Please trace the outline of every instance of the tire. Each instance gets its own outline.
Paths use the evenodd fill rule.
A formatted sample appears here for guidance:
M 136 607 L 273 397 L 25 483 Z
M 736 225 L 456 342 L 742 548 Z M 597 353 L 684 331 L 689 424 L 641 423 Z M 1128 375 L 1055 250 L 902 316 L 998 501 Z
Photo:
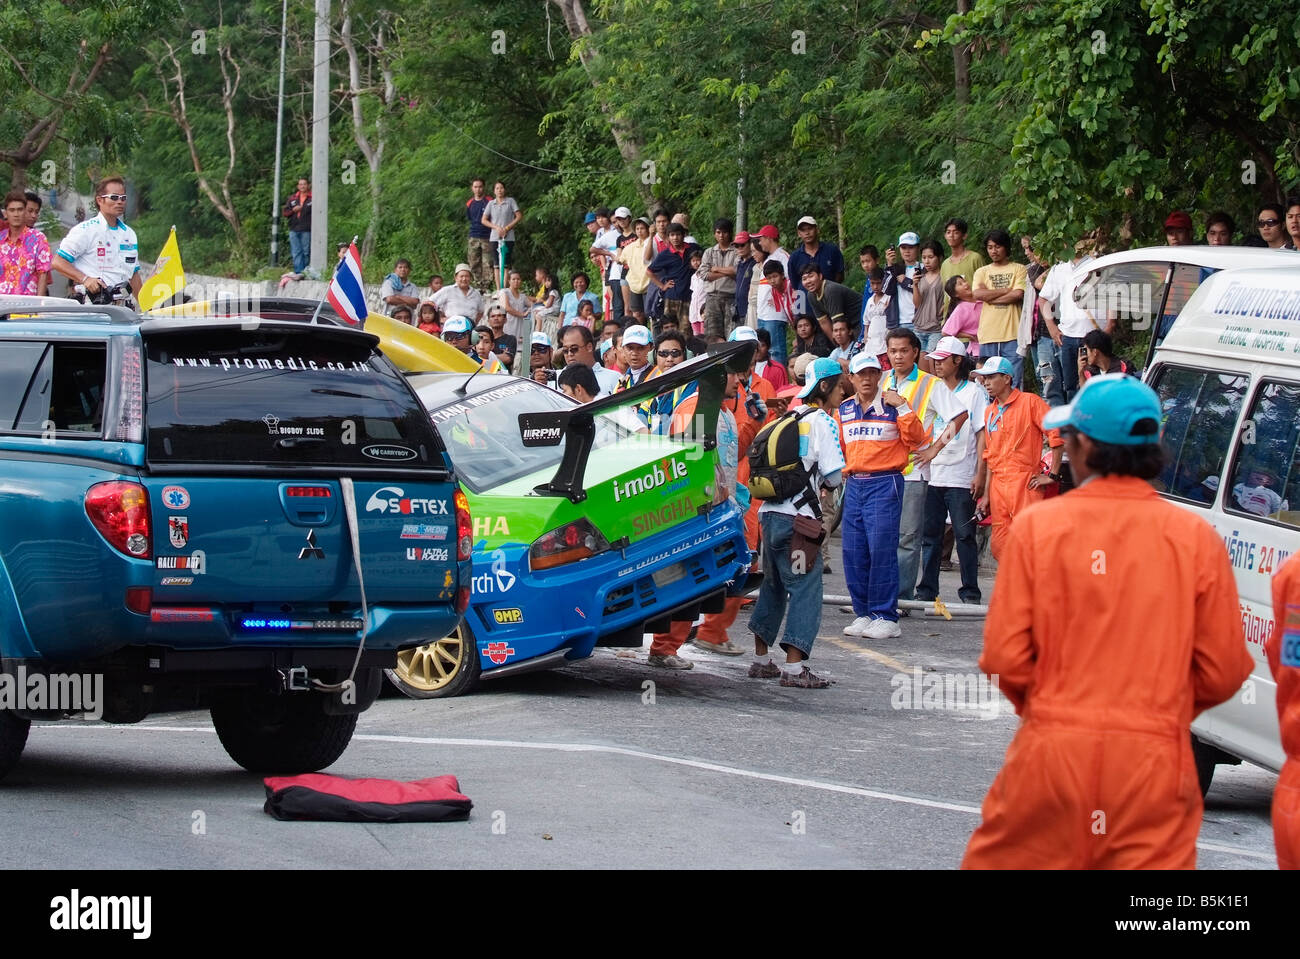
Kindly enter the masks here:
M 1216 767 L 1221 758 L 1221 751 L 1216 748 L 1202 742 L 1193 734 L 1191 740 L 1197 775 L 1202 797 L 1206 796 L 1210 788 Z
M 233 760 L 249 772 L 291 775 L 321 770 L 333 764 L 347 748 L 356 726 L 357 715 L 327 715 L 323 709 L 323 697 L 316 693 L 289 693 L 274 695 L 257 692 L 238 692 L 216 702 L 211 707 L 212 719 L 222 745 Z
M 0 779 L 3 779 L 18 762 L 24 749 L 30 727 L 30 721 L 16 717 L 7 712 L 0 712 Z
M 406 696 L 415 699 L 449 698 L 470 692 L 478 683 L 481 673 L 481 659 L 472 632 L 463 620 L 457 629 L 446 637 L 429 644 L 399 651 L 397 668 L 386 669 L 385 673 L 393 685 Z

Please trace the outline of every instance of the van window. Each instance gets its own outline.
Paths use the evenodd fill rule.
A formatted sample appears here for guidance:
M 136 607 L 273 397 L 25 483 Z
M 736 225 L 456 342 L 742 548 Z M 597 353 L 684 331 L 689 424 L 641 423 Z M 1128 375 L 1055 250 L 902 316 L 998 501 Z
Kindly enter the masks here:
M 1105 329 L 1110 321 L 1116 324 L 1114 335 L 1126 335 L 1135 330 L 1140 331 L 1151 329 L 1163 301 L 1165 282 L 1169 264 L 1162 262 L 1132 262 L 1116 264 L 1090 272 L 1076 288 L 1075 295 L 1076 304 L 1087 312 L 1099 328 Z
M 57 431 L 83 434 L 85 438 L 98 438 L 102 432 L 104 389 L 106 377 L 107 349 L 105 344 L 72 343 L 46 345 L 26 391 L 15 429 L 22 432 L 43 432 L 51 428 Z
M 1161 312 L 1160 322 L 1153 337 L 1152 348 L 1158 346 L 1167 335 L 1174 322 L 1192 295 L 1203 281 L 1218 270 L 1212 267 L 1202 267 L 1189 264 L 1175 264 L 1164 306 Z
M 1300 527 L 1300 385 L 1264 381 L 1258 390 L 1241 433 L 1230 486 L 1224 498 L 1224 510 L 1269 518 L 1294 527 Z
M 1158 490 L 1176 498 L 1207 506 L 1215 502 L 1220 478 L 1234 437 L 1233 432 L 1248 386 L 1248 377 L 1175 366 L 1162 366 L 1156 370 L 1152 384 L 1160 400 L 1162 412 L 1162 438 L 1169 461 L 1155 484 Z
M 40 341 L 6 341 L 0 344 L 0 428 L 7 431 L 13 428 L 20 407 L 24 399 L 36 368 L 47 350 L 47 343 Z

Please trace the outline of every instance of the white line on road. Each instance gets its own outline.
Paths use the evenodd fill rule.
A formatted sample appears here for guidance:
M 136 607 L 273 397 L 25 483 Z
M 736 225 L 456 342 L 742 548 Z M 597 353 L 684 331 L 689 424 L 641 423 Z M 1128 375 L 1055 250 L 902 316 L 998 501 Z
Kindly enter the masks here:
M 809 779 L 783 776 L 714 763 L 664 755 L 623 747 L 584 743 L 560 743 L 458 738 L 421 737 L 358 733 L 353 736 L 355 740 L 421 745 L 482 747 L 601 753 L 649 760 L 754 779 L 906 804 L 978 815 L 981 807 L 967 804 L 933 800 Z M 56 723 L 38 727 L 43 729 L 104 730 L 132 731 L 139 730 L 192 733 L 215 733 L 212 726 L 186 727 L 140 725 L 128 726 L 64 724 Z M 1197 841 L 1197 848 L 1268 862 L 1274 862 L 1273 856 L 1211 842 Z

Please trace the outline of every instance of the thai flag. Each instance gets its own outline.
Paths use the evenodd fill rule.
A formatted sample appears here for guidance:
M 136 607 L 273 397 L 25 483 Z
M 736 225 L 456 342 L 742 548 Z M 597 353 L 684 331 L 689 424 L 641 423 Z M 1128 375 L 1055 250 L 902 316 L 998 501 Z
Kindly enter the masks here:
M 360 254 L 353 242 L 342 261 L 338 263 L 327 294 L 328 299 L 340 318 L 353 325 L 362 325 L 369 313 L 363 290 Z

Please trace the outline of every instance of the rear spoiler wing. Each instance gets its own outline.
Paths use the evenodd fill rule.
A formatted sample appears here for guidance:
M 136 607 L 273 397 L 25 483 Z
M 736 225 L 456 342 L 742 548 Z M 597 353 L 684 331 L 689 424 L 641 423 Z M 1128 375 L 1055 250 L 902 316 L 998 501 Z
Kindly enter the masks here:
M 576 503 L 586 500 L 585 471 L 595 436 L 595 416 L 641 402 L 697 381 L 697 411 L 685 435 L 690 439 L 701 440 L 706 451 L 717 446 L 716 425 L 729 371 L 742 375 L 748 372 L 756 346 L 754 340 L 712 345 L 707 353 L 693 358 L 674 367 L 666 373 L 646 380 L 636 386 L 567 410 L 520 413 L 518 419 L 523 445 L 527 447 L 565 445 L 563 457 L 552 479 L 534 490 L 539 495 L 564 496 Z

